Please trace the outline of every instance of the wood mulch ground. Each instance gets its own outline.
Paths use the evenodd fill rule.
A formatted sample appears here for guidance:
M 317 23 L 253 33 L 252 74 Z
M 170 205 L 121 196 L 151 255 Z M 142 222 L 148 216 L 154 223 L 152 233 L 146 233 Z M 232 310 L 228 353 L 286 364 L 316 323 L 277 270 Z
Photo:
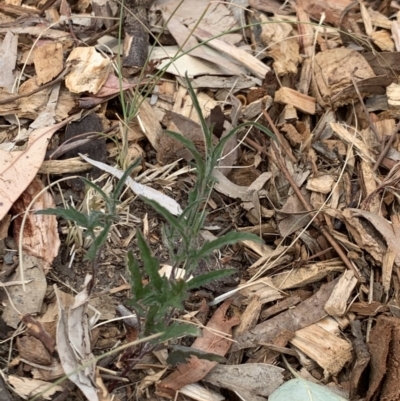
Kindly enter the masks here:
M 303 0 L 233 0 L 225 2 L 202 0 L 130 0 L 126 4 L 119 41 L 120 3 L 112 0 L 7 0 L 0 4 L 0 351 L 0 401 L 27 399 L 108 401 L 115 400 L 305 400 L 359 400 L 399 400 L 400 326 L 400 133 L 400 5 L 399 1 Z M 135 232 L 140 228 L 161 265 L 170 265 L 169 254 L 162 240 L 162 218 L 136 195 L 152 192 L 173 213 L 186 206 L 196 178 L 190 151 L 165 133 L 168 129 L 189 138 L 204 155 L 204 144 L 200 121 L 188 91 L 187 74 L 208 124 L 213 126 L 214 144 L 240 123 L 253 121 L 271 132 L 271 137 L 256 126 L 239 130 L 226 146 L 218 168 L 214 171 L 215 187 L 205 207 L 208 213 L 201 241 L 212 240 L 230 231 L 251 232 L 263 239 L 262 244 L 250 241 L 223 248 L 201 263 L 197 273 L 234 266 L 235 276 L 214 282 L 190 294 L 180 317 L 202 328 L 202 338 L 185 337 L 138 356 L 135 347 L 118 348 L 138 339 L 137 327 L 129 322 L 130 277 L 125 262 L 128 249 L 140 260 Z M 92 272 L 84 257 L 90 245 L 82 227 L 60 218 L 33 214 L 33 210 L 74 207 L 84 213 L 104 210 L 104 201 L 78 177 L 87 177 L 109 194 L 117 181 L 116 175 L 138 158 L 142 160 L 131 176 L 141 186 L 126 188 L 118 209 L 119 217 L 96 261 L 97 270 L 93 288 L 86 294 L 85 277 Z M 225 363 L 194 358 L 175 367 L 166 362 L 169 354 L 178 344 L 225 356 Z M 71 378 L 58 382 L 68 372 Z

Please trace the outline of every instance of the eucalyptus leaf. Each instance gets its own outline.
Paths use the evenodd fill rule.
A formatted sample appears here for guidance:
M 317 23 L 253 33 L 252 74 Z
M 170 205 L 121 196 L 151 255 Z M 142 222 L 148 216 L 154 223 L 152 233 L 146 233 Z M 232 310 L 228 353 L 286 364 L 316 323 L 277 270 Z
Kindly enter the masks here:
M 285 383 L 272 393 L 269 397 L 269 401 L 343 401 L 347 401 L 346 399 L 336 394 L 326 387 L 300 378 L 295 378 Z

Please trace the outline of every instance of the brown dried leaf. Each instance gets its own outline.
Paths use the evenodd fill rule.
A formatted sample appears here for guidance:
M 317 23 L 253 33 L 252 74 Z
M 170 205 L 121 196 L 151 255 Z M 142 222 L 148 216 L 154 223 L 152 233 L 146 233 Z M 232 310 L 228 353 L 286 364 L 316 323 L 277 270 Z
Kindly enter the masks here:
M 227 320 L 226 313 L 232 301 L 226 301 L 214 314 L 203 331 L 203 336 L 196 339 L 191 348 L 193 348 L 223 356 L 227 353 L 233 342 L 228 338 L 223 335 L 230 335 L 232 327 L 240 323 L 240 320 L 237 316 Z M 157 394 L 168 398 L 172 399 L 180 388 L 188 384 L 195 383 L 202 379 L 218 363 L 192 356 L 189 362 L 185 364 L 179 365 L 175 372 L 168 376 L 157 385 Z
M 35 70 L 37 75 L 36 79 L 36 83 L 39 85 L 49 82 L 55 77 L 60 74 L 63 69 L 63 47 L 61 43 L 55 42 L 48 42 L 34 48 L 34 60 Z
M 28 254 L 43 259 L 45 272 L 49 270 L 54 259 L 58 254 L 60 243 L 58 232 L 56 215 L 38 215 L 34 213 L 29 213 L 26 222 L 22 238 L 22 247 Z M 12 210 L 13 215 L 19 216 L 14 223 L 14 239 L 19 242 L 23 214 L 34 197 L 45 188 L 43 182 L 36 176 L 33 181 L 13 205 Z M 32 206 L 32 210 L 42 210 L 55 207 L 53 199 L 49 192 L 46 189 L 36 200 Z
M 0 197 L 2 200 L 0 203 L 0 220 L 4 217 L 13 204 L 28 186 L 36 175 L 44 158 L 48 143 L 53 134 L 60 128 L 67 124 L 74 117 L 70 117 L 62 122 L 52 126 L 38 129 L 32 132 L 29 138 L 27 149 L 23 151 L 8 152 L 0 149 L 0 175 L 3 184 L 0 187 Z

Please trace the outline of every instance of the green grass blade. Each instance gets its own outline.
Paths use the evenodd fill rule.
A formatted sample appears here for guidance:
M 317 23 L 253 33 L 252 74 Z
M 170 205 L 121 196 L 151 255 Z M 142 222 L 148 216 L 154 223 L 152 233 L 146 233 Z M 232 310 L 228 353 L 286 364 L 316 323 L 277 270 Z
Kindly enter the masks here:
M 206 241 L 202 247 L 196 253 L 196 258 L 199 260 L 204 258 L 208 256 L 215 250 L 220 249 L 225 246 L 230 245 L 236 244 L 237 242 L 242 241 L 248 240 L 260 243 L 263 241 L 259 237 L 255 235 L 250 233 L 246 233 L 230 232 L 219 238 L 215 240 L 211 241 Z
M 117 184 L 112 194 L 114 199 L 118 199 L 118 198 L 124 187 L 125 183 L 127 179 L 130 175 L 133 170 L 140 164 L 140 158 L 139 158 L 133 162 L 125 171 L 121 178 L 119 179 Z
M 187 286 L 189 290 L 197 288 L 199 288 L 203 285 L 215 280 L 221 279 L 237 273 L 237 269 L 224 269 L 222 270 L 217 270 L 202 274 L 201 275 L 194 278 L 187 282 Z
M 188 91 L 199 119 L 202 129 L 204 137 L 206 150 L 206 154 L 210 153 L 213 147 L 212 138 L 212 133 L 209 128 L 203 115 L 201 107 L 199 103 L 195 92 L 192 86 L 189 77 L 186 71 L 185 76 L 188 87 Z
M 141 231 L 138 229 L 137 234 L 138 246 L 140 251 L 140 255 L 143 261 L 144 269 L 148 275 L 151 282 L 154 287 L 159 291 L 161 291 L 163 284 L 163 280 L 158 272 L 159 268 L 159 263 L 157 259 L 152 256 L 151 251 Z

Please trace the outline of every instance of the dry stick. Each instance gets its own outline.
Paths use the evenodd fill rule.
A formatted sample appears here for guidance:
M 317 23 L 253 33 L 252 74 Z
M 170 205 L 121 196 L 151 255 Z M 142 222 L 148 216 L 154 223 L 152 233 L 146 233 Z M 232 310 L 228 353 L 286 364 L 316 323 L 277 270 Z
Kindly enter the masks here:
M 373 168 L 373 171 L 376 171 L 380 165 L 382 161 L 385 157 L 396 137 L 397 133 L 400 128 L 400 120 L 399 122 L 392 133 L 384 148 L 379 156 Z
M 267 121 L 277 138 L 279 143 L 284 151 L 285 151 L 285 153 L 293 163 L 296 163 L 297 161 L 291 152 L 287 151 L 286 147 L 284 146 L 284 142 L 280 133 L 277 129 L 271 118 L 266 110 L 263 109 L 262 112 Z
M 363 110 L 368 120 L 370 127 L 374 133 L 375 135 L 376 140 L 379 141 L 380 137 L 377 131 L 375 126 L 372 121 L 369 113 L 366 107 L 364 102 L 354 78 L 354 73 L 357 69 L 357 66 L 351 74 L 351 79 L 356 92 L 360 102 L 363 108 Z
M 322 222 L 320 216 L 316 216 L 314 225 L 319 229 L 326 239 L 337 253 L 347 268 L 353 271 L 355 276 L 359 280 L 357 281 L 363 282 L 363 280 L 359 274 L 343 251 L 343 250 L 336 241 L 326 229 L 322 226 Z M 298 198 L 308 212 L 313 212 L 313 208 L 307 201 L 301 193 L 300 189 L 294 181 L 286 167 L 281 155 L 280 155 L 279 151 L 274 142 L 273 141 L 271 145 L 276 157 L 276 163 L 283 173 L 287 181 L 288 181 L 295 192 Z
M 7 104 L 12 102 L 21 98 L 28 97 L 39 92 L 56 84 L 62 81 L 67 73 L 71 71 L 71 67 L 69 66 L 56 78 L 54 80 L 47 83 L 29 92 L 22 94 L 14 96 L 11 96 L 5 99 L 0 100 L 0 105 Z

